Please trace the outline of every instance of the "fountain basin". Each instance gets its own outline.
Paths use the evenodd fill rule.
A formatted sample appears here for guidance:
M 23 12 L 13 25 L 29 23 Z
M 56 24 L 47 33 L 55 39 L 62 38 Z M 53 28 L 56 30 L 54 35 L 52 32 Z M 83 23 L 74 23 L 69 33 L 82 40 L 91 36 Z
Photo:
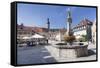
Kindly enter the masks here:
M 88 55 L 88 47 L 87 49 L 88 45 L 71 45 L 73 46 L 67 45 L 55 45 L 53 46 L 52 46 L 55 51 L 58 57 L 59 56 L 61 58 L 74 58 L 86 56 Z

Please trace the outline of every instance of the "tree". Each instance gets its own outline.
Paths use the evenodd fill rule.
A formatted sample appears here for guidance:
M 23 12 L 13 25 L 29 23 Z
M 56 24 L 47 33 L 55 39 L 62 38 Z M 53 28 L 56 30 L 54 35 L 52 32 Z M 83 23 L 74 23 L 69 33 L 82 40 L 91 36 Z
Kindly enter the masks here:
M 81 42 L 86 42 L 87 40 L 87 35 L 82 35 L 81 39 L 80 37 L 79 40 Z
M 68 36 L 70 35 L 64 35 L 64 41 L 70 43 L 71 46 L 73 42 L 75 39 L 76 39 L 74 35 Z

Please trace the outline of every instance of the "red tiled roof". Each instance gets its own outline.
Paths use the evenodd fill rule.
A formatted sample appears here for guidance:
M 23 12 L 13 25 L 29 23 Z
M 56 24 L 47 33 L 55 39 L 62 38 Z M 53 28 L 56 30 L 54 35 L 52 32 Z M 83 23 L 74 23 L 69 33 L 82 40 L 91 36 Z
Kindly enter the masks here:
M 32 27 L 27 26 L 17 25 L 17 29 L 21 29 L 21 30 L 30 32 L 34 32 L 34 28 Z
M 17 25 L 17 29 L 20 29 L 24 31 L 31 32 L 32 32 L 32 31 L 37 33 L 40 32 L 47 32 L 49 30 L 47 28 L 39 27 L 34 27 L 21 25 Z M 60 30 L 62 32 L 66 32 L 66 29 L 51 29 L 50 31 L 54 30 L 55 31 L 59 31 Z
M 20 25 L 17 25 L 17 28 L 25 31 L 29 31 L 40 32 L 44 32 L 48 29 L 45 28 L 39 27 L 37 27 L 26 26 L 22 25 L 24 26 Z

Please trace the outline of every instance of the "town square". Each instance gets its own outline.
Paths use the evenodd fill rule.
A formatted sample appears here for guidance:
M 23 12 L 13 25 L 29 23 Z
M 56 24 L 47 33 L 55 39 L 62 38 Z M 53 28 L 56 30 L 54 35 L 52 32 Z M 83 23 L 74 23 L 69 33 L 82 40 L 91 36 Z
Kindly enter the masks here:
M 60 6 L 42 5 L 35 5 L 29 4 L 31 5 L 25 4 L 18 4 L 18 9 L 17 7 L 18 12 L 17 31 L 17 64 L 34 64 L 53 63 L 66 62 L 85 61 L 89 61 L 96 60 L 97 58 L 97 54 L 96 33 L 97 29 L 96 28 L 96 8 L 89 7 L 85 7 L 65 6 Z M 23 11 L 25 12 L 22 12 Z

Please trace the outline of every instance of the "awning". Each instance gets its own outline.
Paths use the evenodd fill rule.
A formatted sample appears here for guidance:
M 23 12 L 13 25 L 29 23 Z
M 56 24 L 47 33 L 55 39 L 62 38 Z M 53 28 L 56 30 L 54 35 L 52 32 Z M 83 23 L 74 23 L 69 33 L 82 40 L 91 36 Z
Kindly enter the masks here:
M 43 38 L 45 37 L 38 34 L 36 34 L 30 37 L 31 39 L 34 38 Z

